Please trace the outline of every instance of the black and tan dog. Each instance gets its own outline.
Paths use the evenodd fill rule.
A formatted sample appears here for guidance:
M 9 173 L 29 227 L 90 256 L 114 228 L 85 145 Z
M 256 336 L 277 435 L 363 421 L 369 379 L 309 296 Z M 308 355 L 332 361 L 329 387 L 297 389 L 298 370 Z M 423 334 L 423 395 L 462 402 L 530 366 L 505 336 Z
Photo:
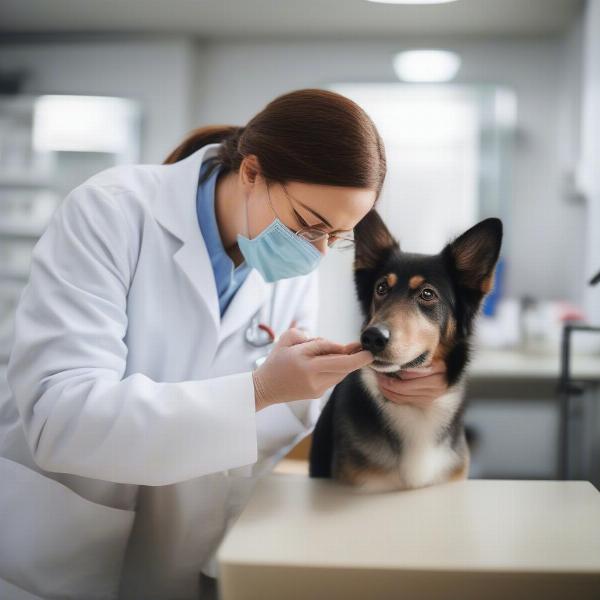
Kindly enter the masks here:
M 361 336 L 362 347 L 371 351 L 376 357 L 371 364 L 350 374 L 334 388 L 313 432 L 309 471 L 311 477 L 327 477 L 371 491 L 411 489 L 468 477 L 469 453 L 463 424 L 465 368 L 468 362 L 474 322 L 484 297 L 492 288 L 495 266 L 499 255 L 502 236 L 502 222 L 494 217 L 482 221 L 451 242 L 437 255 L 404 253 L 377 213 L 373 209 L 355 228 L 356 250 L 354 268 L 355 286 L 364 319 Z M 438 357 L 446 363 L 449 391 L 426 407 L 390 402 L 378 389 L 375 370 L 393 377 L 401 377 L 402 369 L 428 366 Z

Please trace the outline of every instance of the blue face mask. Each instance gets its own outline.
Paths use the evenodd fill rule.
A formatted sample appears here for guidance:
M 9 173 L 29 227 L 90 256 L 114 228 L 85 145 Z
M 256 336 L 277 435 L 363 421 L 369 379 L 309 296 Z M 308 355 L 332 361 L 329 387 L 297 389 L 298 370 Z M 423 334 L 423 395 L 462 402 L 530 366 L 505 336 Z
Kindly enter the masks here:
M 267 185 L 269 203 L 276 217 L 274 221 L 252 240 L 238 233 L 237 238 L 238 245 L 243 256 L 248 265 L 256 269 L 266 282 L 273 282 L 278 280 L 307 274 L 315 269 L 323 256 L 309 241 L 297 235 L 286 226 L 279 218 L 271 202 L 269 190 Z M 248 232 L 248 206 L 246 200 L 246 224 Z
M 253 240 L 238 234 L 237 239 L 240 250 L 248 264 L 259 271 L 266 282 L 271 282 L 286 278 L 304 275 L 314 270 L 320 262 L 322 255 L 311 243 L 292 232 L 292 231 L 277 218 Z

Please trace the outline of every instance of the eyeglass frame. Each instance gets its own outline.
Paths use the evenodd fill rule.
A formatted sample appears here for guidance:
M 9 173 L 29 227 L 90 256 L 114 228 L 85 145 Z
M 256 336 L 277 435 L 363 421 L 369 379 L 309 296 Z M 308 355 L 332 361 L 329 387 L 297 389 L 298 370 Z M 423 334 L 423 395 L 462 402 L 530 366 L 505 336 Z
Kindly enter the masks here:
M 311 243 L 319 241 L 324 238 L 326 238 L 328 248 L 333 248 L 339 250 L 344 250 L 353 248 L 355 244 L 354 238 L 336 234 L 330 234 L 330 233 L 311 226 L 305 227 L 299 221 L 298 217 L 294 214 L 294 218 L 300 227 L 299 231 L 294 231 L 288 227 L 294 234 Z M 291 196 L 282 182 L 280 184 L 283 190 L 294 213 L 296 213 L 295 209 L 290 199 Z M 267 181 L 267 192 L 270 205 L 277 218 L 281 219 L 274 207 L 270 196 L 269 183 Z M 318 237 L 311 240 L 303 235 L 302 234 L 308 231 L 314 232 L 318 234 Z M 341 240 L 349 245 L 343 245 L 341 246 L 336 244 L 337 240 Z M 328 239 L 332 237 L 336 238 L 330 246 Z

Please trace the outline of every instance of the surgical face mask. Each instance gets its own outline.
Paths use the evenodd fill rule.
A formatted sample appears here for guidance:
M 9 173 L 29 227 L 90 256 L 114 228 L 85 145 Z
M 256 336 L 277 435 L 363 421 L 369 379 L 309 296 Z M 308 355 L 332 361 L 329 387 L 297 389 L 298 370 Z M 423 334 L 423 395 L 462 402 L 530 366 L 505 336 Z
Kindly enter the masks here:
M 271 204 L 276 216 L 275 220 L 256 237 L 253 239 L 237 234 L 237 241 L 241 252 L 249 265 L 259 271 L 266 282 L 272 282 L 283 279 L 307 274 L 315 269 L 323 256 L 310 242 L 291 231 L 278 217 Z M 246 221 L 248 234 L 248 209 L 246 200 Z

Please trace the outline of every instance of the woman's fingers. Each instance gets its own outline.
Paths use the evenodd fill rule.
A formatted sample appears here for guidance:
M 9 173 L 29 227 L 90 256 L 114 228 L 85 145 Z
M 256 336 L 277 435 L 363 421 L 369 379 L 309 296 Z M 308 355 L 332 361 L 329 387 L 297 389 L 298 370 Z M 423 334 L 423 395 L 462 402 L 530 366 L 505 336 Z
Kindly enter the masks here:
M 345 345 L 344 348 L 345 349 L 344 353 L 347 354 L 352 354 L 361 350 L 362 346 L 360 342 L 356 341 L 357 342 L 351 342 Z
M 276 346 L 280 347 L 285 346 L 291 346 L 304 343 L 314 339 L 305 330 L 298 328 L 289 328 L 282 333 L 277 340 Z
M 439 373 L 443 373 L 447 371 L 446 365 L 444 361 L 440 359 L 437 359 L 432 362 L 430 366 L 426 368 L 408 369 L 402 370 L 401 375 L 402 380 L 413 379 Z
M 309 340 L 303 344 L 302 349 L 303 354 L 311 356 L 330 355 L 344 355 L 345 345 L 327 340 L 321 337 L 317 337 Z
M 298 329 L 290 329 L 282 335 L 284 345 L 300 345 L 302 353 L 311 359 L 311 369 L 320 374 L 333 386 L 346 375 L 371 363 L 374 357 L 370 351 L 363 350 L 359 341 L 342 344 L 319 337 L 312 338 L 305 336 Z M 380 373 L 375 373 L 380 390 L 385 397 L 398 404 L 406 404 L 427 405 L 447 391 L 446 366 L 443 360 L 435 359 L 428 368 L 402 370 L 399 378 L 388 377 Z
M 303 354 L 312 358 L 312 366 L 316 372 L 328 373 L 347 374 L 372 362 L 373 356 L 371 352 L 364 350 L 360 350 L 361 346 L 359 342 L 352 342 L 348 344 L 341 344 L 319 337 L 307 341 L 301 344 Z
M 380 384 L 382 388 L 386 389 L 398 394 L 406 396 L 416 396 L 429 395 L 437 389 L 442 389 L 442 380 L 440 375 L 433 375 L 428 377 L 426 382 L 423 377 L 416 380 L 403 381 L 401 380 L 389 382 L 389 380 L 383 380 Z
M 435 381 L 432 387 L 428 386 L 416 391 L 413 389 L 409 391 L 406 388 L 401 391 L 395 391 L 391 389 L 383 384 L 379 384 L 380 391 L 387 400 L 399 405 L 410 405 L 422 407 L 428 407 L 438 398 L 444 394 L 447 388 L 443 382 L 439 382 L 435 386 Z M 407 387 L 416 382 L 405 382 Z M 441 375 L 435 375 L 434 377 L 444 377 Z M 394 389 L 398 389 L 397 385 Z
M 352 342 L 348 344 L 342 344 L 325 339 L 326 338 L 319 337 L 308 340 L 310 341 L 303 346 L 303 353 L 314 356 L 325 355 L 346 355 L 355 353 L 361 349 L 361 346 L 359 342 Z
M 438 397 L 446 391 L 447 385 L 443 374 L 436 374 L 425 377 L 409 380 L 401 380 L 384 376 L 385 375 L 376 374 L 379 387 L 383 390 L 389 391 L 400 396 L 411 397 L 433 396 Z
M 341 354 L 318 356 L 314 358 L 314 363 L 316 368 L 319 372 L 340 373 L 349 373 L 370 363 L 373 361 L 373 356 L 370 351 L 362 350 L 351 354 Z
M 382 390 L 382 393 L 387 400 L 399 405 L 411 405 L 421 407 L 427 407 L 431 405 L 433 401 L 437 399 L 437 396 L 430 395 L 426 396 L 406 396 L 394 393 L 388 390 Z

